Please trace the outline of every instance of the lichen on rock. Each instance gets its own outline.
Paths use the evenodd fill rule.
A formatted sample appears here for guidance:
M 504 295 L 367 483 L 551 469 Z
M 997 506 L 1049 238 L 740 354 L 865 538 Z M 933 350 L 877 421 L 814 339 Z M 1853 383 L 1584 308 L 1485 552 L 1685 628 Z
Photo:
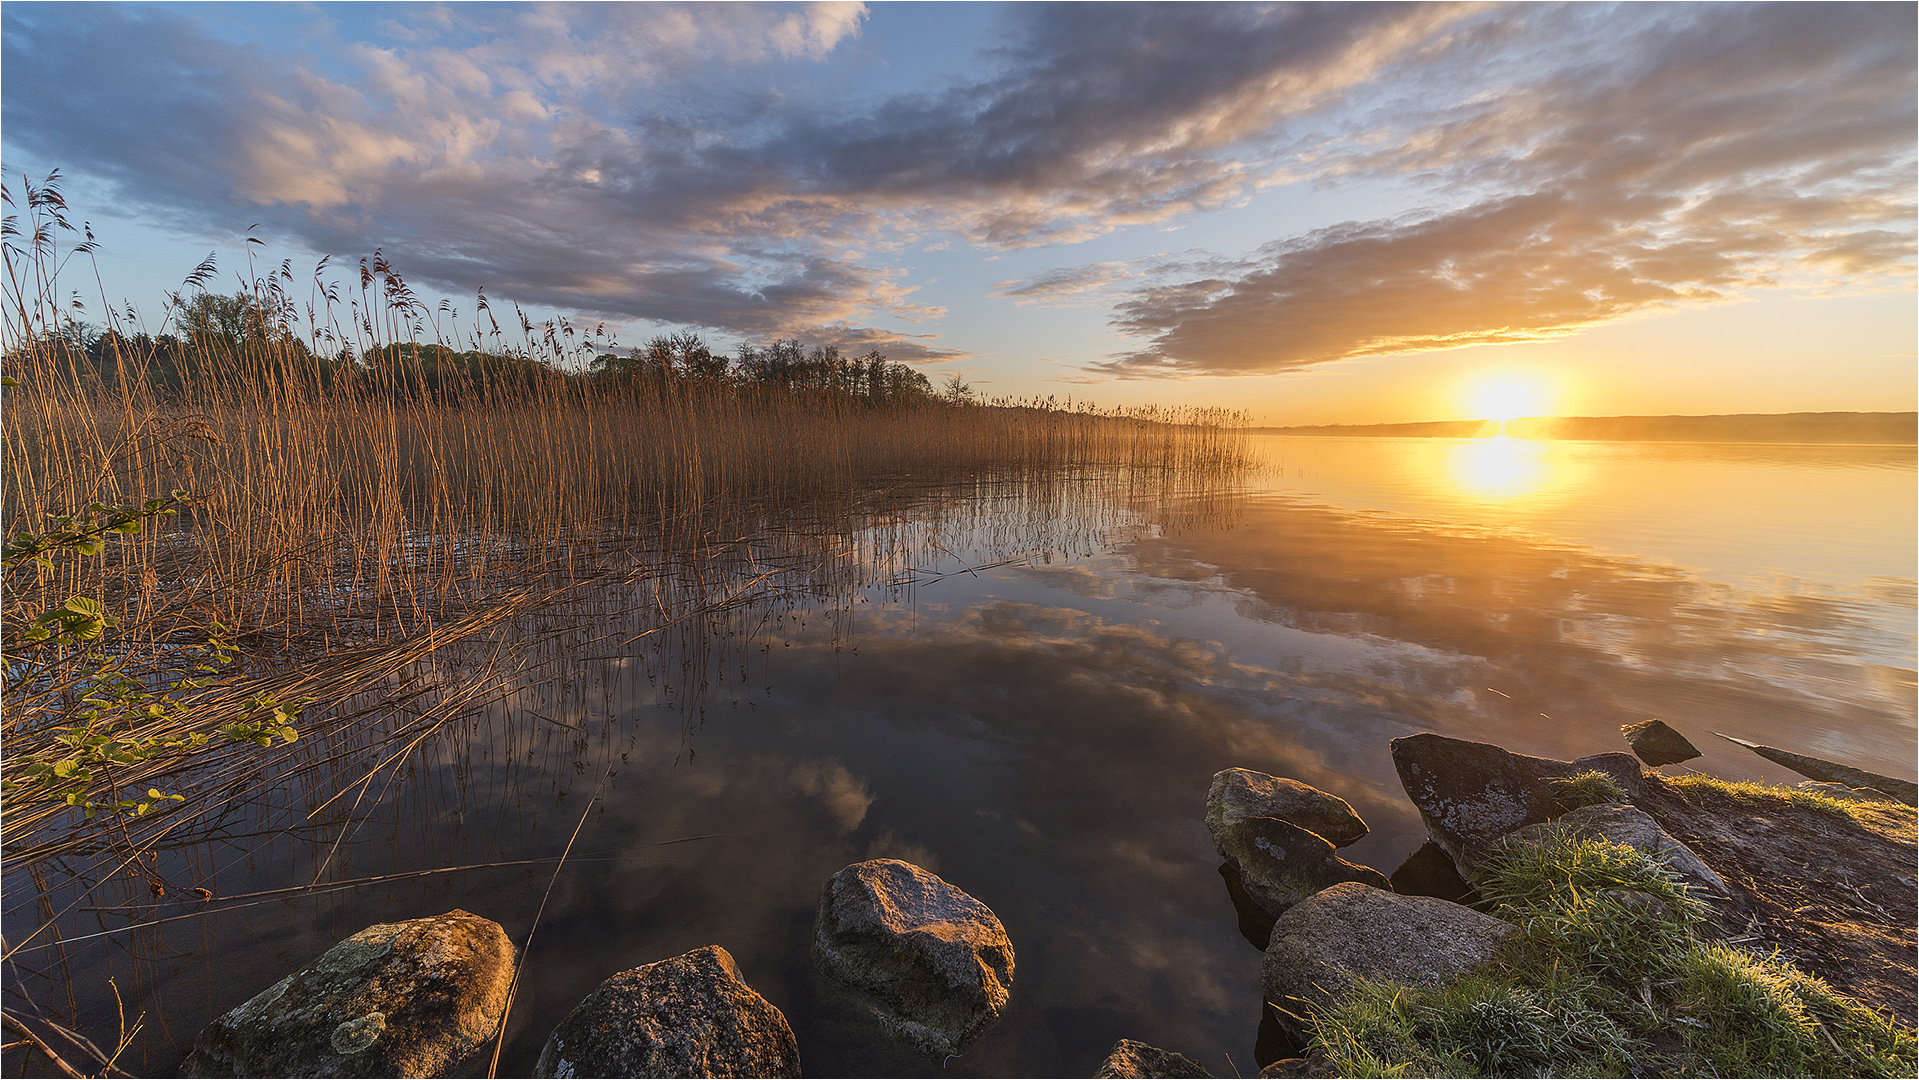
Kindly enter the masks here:
M 876 859 L 850 865 L 833 875 L 823 887 L 816 918 L 813 954 L 817 967 L 830 978 L 872 996 L 874 1016 L 886 1031 L 937 1057 L 955 1053 L 997 1020 L 1009 998 L 1014 968 L 1014 951 L 1001 922 L 984 904 L 927 871 L 900 860 Z
M 796 1040 L 783 1014 L 743 981 L 732 956 L 720 946 L 708 946 L 676 957 L 624 971 L 605 980 L 565 1017 L 544 1046 L 533 1071 L 536 1077 L 708 1077 L 741 1076 L 796 1077 L 801 1073 Z
M 310 963 L 208 1025 L 199 1034 L 181 1070 L 187 1076 L 388 1077 L 438 1076 L 477 1049 L 497 1028 L 506 1007 L 515 951 L 503 929 L 493 921 L 456 909 L 441 915 L 372 926 L 341 942 Z
M 1368 826 L 1345 800 L 1298 781 L 1241 768 L 1229 768 L 1216 773 L 1209 786 L 1205 815 L 1206 826 L 1220 854 L 1226 854 L 1223 837 L 1228 828 L 1242 820 L 1259 817 L 1276 818 L 1315 833 L 1335 847 L 1343 847 L 1367 836 Z

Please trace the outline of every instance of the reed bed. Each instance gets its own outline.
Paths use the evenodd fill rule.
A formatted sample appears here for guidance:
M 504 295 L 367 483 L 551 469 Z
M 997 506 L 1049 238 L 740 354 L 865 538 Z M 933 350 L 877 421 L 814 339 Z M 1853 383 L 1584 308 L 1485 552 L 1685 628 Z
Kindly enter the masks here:
M 303 358 L 268 355 L 234 357 L 191 376 L 175 394 L 156 391 L 135 356 L 106 378 L 61 349 L 10 348 L 8 370 L 22 385 L 10 396 L 6 428 L 5 520 L 14 531 L 89 502 L 116 503 L 183 489 L 195 499 L 176 519 L 122 546 L 102 565 L 77 564 L 37 582 L 36 601 L 104 586 L 128 603 L 127 618 L 142 623 L 182 605 L 201 605 L 230 626 L 294 636 L 405 633 L 434 612 L 480 600 L 496 589 L 642 539 L 660 549 L 693 550 L 748 533 L 794 508 L 836 511 L 877 487 L 1020 481 L 1065 470 L 1105 470 L 1142 482 L 1232 467 L 1240 451 L 1233 433 L 1216 425 L 1078 410 L 917 402 L 877 407 L 841 396 L 788 391 L 748 393 L 728 384 L 601 382 L 543 370 L 511 387 L 463 386 L 431 396 L 407 394 L 408 373 L 377 373 L 347 382 Z
M 601 772 L 621 754 L 615 723 L 538 712 L 589 695 L 585 669 L 671 687 L 691 744 L 708 692 L 741 694 L 754 638 L 785 617 L 841 619 L 861 589 L 914 590 L 938 574 L 1030 554 L 1097 549 L 1101 528 L 1218 514 L 1248 459 L 1237 416 L 1204 411 L 1108 410 L 1051 400 L 979 402 L 959 393 L 877 395 L 710 371 L 621 378 L 591 362 L 611 344 L 556 319 L 506 343 L 483 296 L 475 305 L 489 332 L 426 309 L 380 256 L 360 263 L 357 294 L 316 277 L 302 326 L 287 267 L 246 277 L 228 309 L 246 317 L 214 335 L 182 313 L 214 311 L 205 263 L 151 329 L 101 300 L 95 329 L 78 324 L 71 279 L 84 270 L 93 239 L 76 244 L 57 186 L 29 187 L 6 223 L 0 521 L 10 539 L 98 503 L 113 507 L 181 493 L 176 515 L 147 517 L 138 533 L 109 534 L 101 552 L 8 571 L 0 604 L 0 776 L 9 786 L 0 834 L 7 878 L 9 995 L 30 975 L 48 1003 L 4 1019 L 37 1044 L 60 1036 L 97 1066 L 134 1042 L 138 1021 L 108 1054 L 68 1031 L 110 1026 L 99 986 L 76 986 L 71 971 L 113 971 L 117 953 L 79 950 L 103 939 L 125 945 L 135 1001 L 154 974 L 142 958 L 161 925 L 266 900 L 213 895 L 233 850 L 285 870 L 264 895 L 321 894 L 369 880 L 479 869 L 463 838 L 421 834 L 369 878 L 365 836 L 403 818 L 410 802 L 457 800 L 500 824 L 524 811 L 519 783 L 562 784 L 594 753 Z M 82 812 L 19 785 L 23 767 L 58 755 L 103 682 L 121 678 L 169 704 L 162 716 L 124 709 L 103 725 L 134 741 L 207 736 L 250 718 L 259 699 L 309 700 L 292 744 L 209 740 L 100 771 L 89 798 L 154 788 L 183 795 L 142 814 Z M 99 640 L 34 645 L 23 636 L 37 614 L 74 596 L 95 599 L 119 621 Z M 212 637 L 235 644 L 242 657 L 194 686 L 170 676 Z
M 8 215 L 0 369 L 14 384 L 6 391 L 0 520 L 11 537 L 93 504 L 118 505 L 181 492 L 178 514 L 150 519 L 137 534 L 111 536 L 103 552 L 7 576 L 4 774 L 45 753 L 104 664 L 152 686 L 175 651 L 218 631 L 251 655 L 231 675 L 180 699 L 182 719 L 131 720 L 130 732 L 158 738 L 217 729 L 257 693 L 314 699 L 306 724 L 323 728 L 350 714 L 364 728 L 376 698 L 450 646 L 512 623 L 534 605 L 607 581 L 645 582 L 657 626 L 674 625 L 779 589 L 833 591 L 850 534 L 903 513 L 1018 487 L 1026 500 L 1085 486 L 1146 500 L 1217 485 L 1245 464 L 1236 417 L 1206 411 L 1100 410 L 1080 402 L 978 402 L 956 395 L 861 396 L 842 387 L 771 384 L 725 373 L 624 378 L 592 373 L 588 358 L 609 345 L 603 334 L 519 317 L 521 339 L 507 345 L 483 295 L 476 302 L 491 335 L 426 309 L 382 257 L 360 262 L 357 295 L 316 275 L 302 328 L 288 267 L 248 276 L 226 309 L 202 292 L 214 273 L 209 260 L 170 301 L 157 337 L 108 303 L 97 335 L 75 321 L 67 284 L 94 241 L 75 244 L 56 185 L 26 186 L 23 214 Z M 287 774 L 253 767 L 260 755 L 219 745 L 121 770 L 116 786 L 153 784 L 196 763 L 200 792 L 258 792 L 233 778 Z M 120 622 L 107 644 L 29 648 L 19 635 L 35 614 L 74 596 L 97 598 Z M 42 834 L 75 813 L 14 800 L 0 833 L 10 861 L 76 853 L 97 833 Z M 463 669 L 462 682 L 436 681 L 431 715 L 483 697 L 497 676 Z M 871 573 L 910 577 L 925 551 L 905 545 Z M 124 849 L 152 841 L 155 828 L 121 829 Z M 238 312 L 217 334 L 200 312 Z M 312 762 L 306 750 L 274 750 L 275 760 Z M 447 364 L 457 343 L 478 363 Z M 220 799 L 203 798 L 192 809 L 214 814 Z M 409 722 L 390 724 L 389 739 L 414 731 Z

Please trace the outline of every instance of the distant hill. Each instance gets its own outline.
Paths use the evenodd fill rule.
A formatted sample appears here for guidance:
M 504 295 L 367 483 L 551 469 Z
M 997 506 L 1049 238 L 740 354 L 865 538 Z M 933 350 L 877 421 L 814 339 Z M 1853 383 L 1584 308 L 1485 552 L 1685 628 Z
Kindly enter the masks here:
M 1804 413 L 1685 416 L 1529 417 L 1506 422 L 1503 433 L 1512 438 L 1546 439 L 1650 441 L 1694 441 L 1905 444 L 1919 443 L 1919 412 L 1810 412 Z M 1330 425 L 1255 428 L 1253 432 L 1285 435 L 1468 438 L 1501 434 L 1497 421 L 1476 420 L 1394 424 Z

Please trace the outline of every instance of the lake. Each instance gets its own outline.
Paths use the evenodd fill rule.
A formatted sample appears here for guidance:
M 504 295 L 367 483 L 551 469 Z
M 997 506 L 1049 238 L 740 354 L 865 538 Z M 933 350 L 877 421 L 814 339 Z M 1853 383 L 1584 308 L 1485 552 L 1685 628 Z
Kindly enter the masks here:
M 1089 1075 L 1121 1036 L 1179 1051 L 1221 1076 L 1254 1074 L 1261 954 L 1241 937 L 1201 817 L 1209 777 L 1232 765 L 1293 777 L 1348 799 L 1373 831 L 1341 854 L 1389 873 L 1424 840 L 1390 763 L 1389 739 L 1426 730 L 1559 758 L 1625 749 L 1618 726 L 1660 716 L 1705 752 L 1692 766 L 1727 778 L 1801 779 L 1711 734 L 1717 731 L 1910 779 L 1915 775 L 1915 453 L 1913 447 L 1253 437 L 1259 465 L 1229 491 L 1061 484 L 956 491 L 848 526 L 819 583 L 630 643 L 623 617 L 653 602 L 642 586 L 611 590 L 571 616 L 530 627 L 513 690 L 443 731 L 291 836 L 248 827 L 162 855 L 166 868 L 224 895 L 418 870 L 552 858 L 579 832 L 568 862 L 475 869 L 231 906 L 128 933 L 125 910 L 67 914 L 65 966 L 47 949 L 22 950 L 25 991 L 74 1003 L 95 1041 L 115 1030 L 107 974 L 147 1022 L 131 1053 L 138 1073 L 174 1069 L 199 1027 L 366 925 L 462 908 L 497 920 L 522 944 L 550 885 L 511 1021 L 500 1075 L 528 1075 L 547 1033 L 595 984 L 621 970 L 715 943 L 732 952 L 746 981 L 786 1013 L 808 1075 Z M 944 1065 L 887 1040 L 857 1005 L 815 973 L 808 952 L 820 885 L 847 862 L 898 856 L 933 870 L 998 913 L 1018 954 L 1011 1001 L 1002 1022 Z M 6 936 L 17 942 L 39 924 L 29 892 L 10 876 Z M 316 800 L 298 790 L 251 822 L 302 819 Z

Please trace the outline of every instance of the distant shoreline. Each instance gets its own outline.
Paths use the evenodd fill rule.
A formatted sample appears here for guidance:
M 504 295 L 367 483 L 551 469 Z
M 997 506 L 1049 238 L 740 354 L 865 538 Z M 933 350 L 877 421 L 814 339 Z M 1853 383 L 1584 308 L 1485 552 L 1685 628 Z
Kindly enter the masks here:
M 1699 441 L 1901 445 L 1919 444 L 1919 412 L 1808 412 L 1804 413 L 1585 417 L 1523 417 L 1501 423 L 1491 420 L 1440 421 L 1415 423 L 1268 427 L 1249 428 L 1249 433 L 1306 436 L 1477 438 L 1503 434 L 1511 438 L 1613 441 Z

